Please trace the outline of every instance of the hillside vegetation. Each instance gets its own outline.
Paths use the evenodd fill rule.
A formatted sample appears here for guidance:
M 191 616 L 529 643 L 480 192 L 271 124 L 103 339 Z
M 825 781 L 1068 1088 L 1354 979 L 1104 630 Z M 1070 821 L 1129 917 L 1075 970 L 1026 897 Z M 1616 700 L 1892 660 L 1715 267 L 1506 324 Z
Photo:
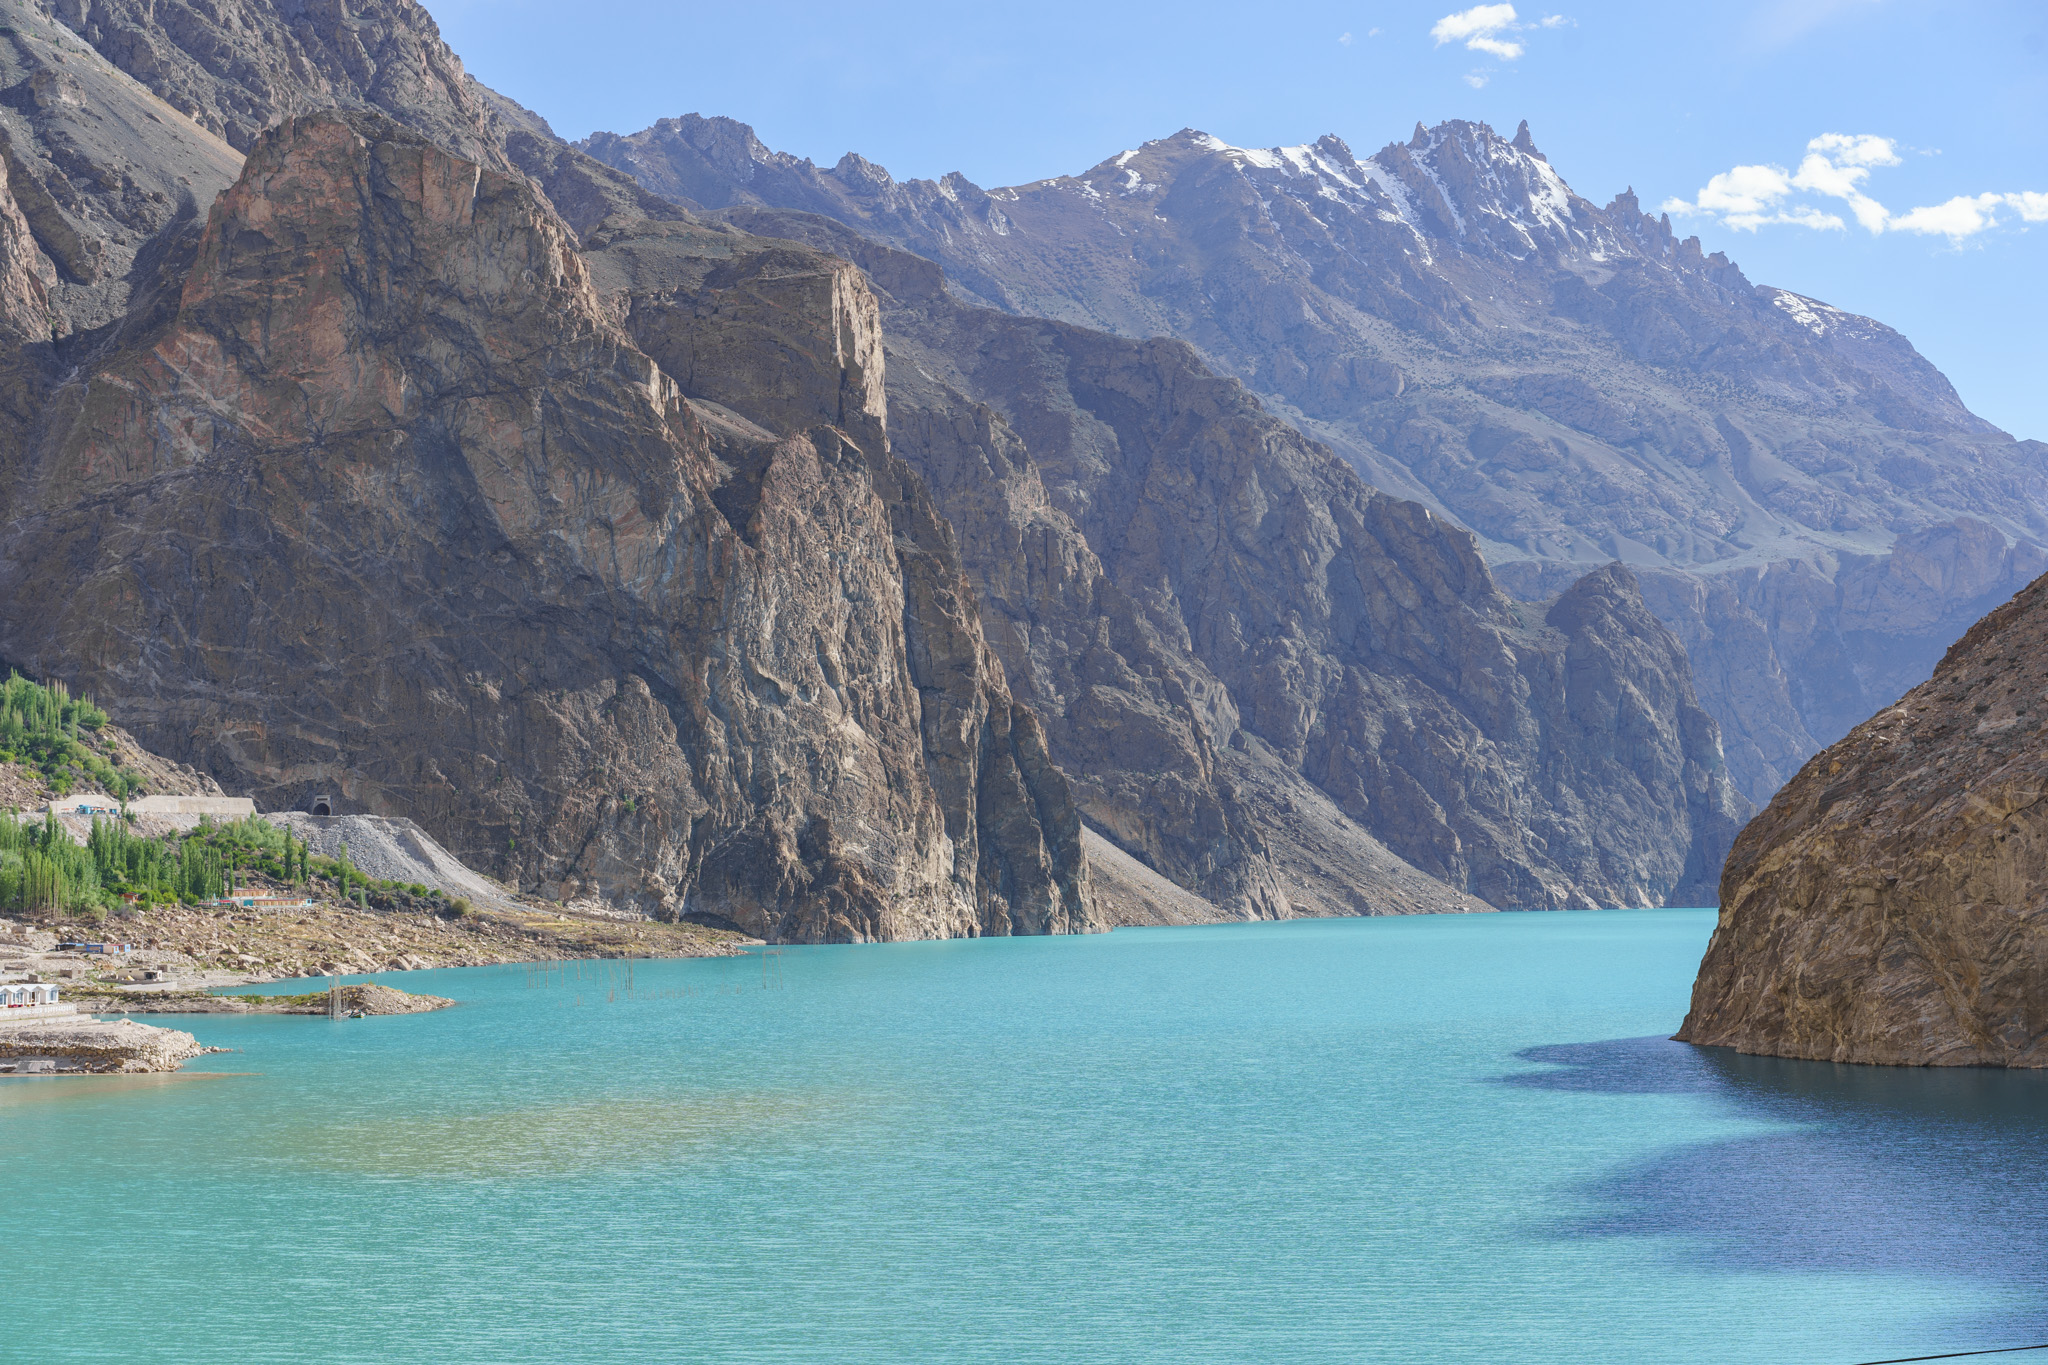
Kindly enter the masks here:
M 11 670 L 4 684 L 0 684 L 0 763 L 19 763 L 35 770 L 57 796 L 69 795 L 78 786 L 94 786 L 124 800 L 143 785 L 142 775 L 119 766 L 118 745 L 108 730 L 109 716 L 88 698 L 71 698 L 61 681 L 43 686 Z

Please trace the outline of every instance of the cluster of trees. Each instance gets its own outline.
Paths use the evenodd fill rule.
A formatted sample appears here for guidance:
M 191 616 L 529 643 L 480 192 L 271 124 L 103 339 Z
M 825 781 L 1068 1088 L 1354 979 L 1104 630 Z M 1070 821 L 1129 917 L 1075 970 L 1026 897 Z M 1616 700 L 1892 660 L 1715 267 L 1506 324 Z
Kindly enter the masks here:
M 145 903 L 209 901 L 229 895 L 245 870 L 258 871 L 277 883 L 305 884 L 316 869 L 329 875 L 348 875 L 346 861 L 313 860 L 306 844 L 287 830 L 256 817 L 217 823 L 205 818 L 192 833 L 152 838 L 135 835 L 124 821 L 94 819 L 87 843 L 79 846 L 53 816 L 25 824 L 12 810 L 0 814 L 0 910 L 30 913 L 70 912 L 95 916 L 130 894 Z
M 19 762 L 35 767 L 60 795 L 67 795 L 80 777 L 89 778 L 109 793 L 124 799 L 141 784 L 138 775 L 119 769 L 96 748 L 110 718 L 88 698 L 72 699 L 61 682 L 44 687 L 11 671 L 0 687 L 0 762 Z

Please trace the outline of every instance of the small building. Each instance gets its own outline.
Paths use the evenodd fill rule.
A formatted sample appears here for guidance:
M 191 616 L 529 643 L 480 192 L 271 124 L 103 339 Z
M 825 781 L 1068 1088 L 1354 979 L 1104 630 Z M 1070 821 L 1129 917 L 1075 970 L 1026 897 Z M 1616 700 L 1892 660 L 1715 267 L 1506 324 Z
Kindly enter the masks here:
M 14 983 L 0 986 L 0 1007 L 11 1009 L 59 1004 L 59 987 L 49 983 Z
M 215 908 L 241 908 L 261 912 L 310 908 L 314 902 L 304 897 L 262 895 L 238 893 L 206 903 Z

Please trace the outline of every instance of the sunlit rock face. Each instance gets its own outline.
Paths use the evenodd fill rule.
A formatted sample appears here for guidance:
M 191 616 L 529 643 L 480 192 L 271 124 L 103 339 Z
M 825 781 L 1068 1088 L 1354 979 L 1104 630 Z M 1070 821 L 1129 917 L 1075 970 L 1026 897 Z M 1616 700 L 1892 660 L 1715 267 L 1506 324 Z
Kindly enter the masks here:
M 1924 683 L 1810 761 L 1739 837 L 1723 875 L 1720 923 L 1704 958 L 1680 1039 L 1770 1055 L 1883 1064 L 2040 1067 L 2048 1064 L 2048 830 L 2042 814 L 2048 773 L 2048 580 L 2038 581 L 1971 628 Z

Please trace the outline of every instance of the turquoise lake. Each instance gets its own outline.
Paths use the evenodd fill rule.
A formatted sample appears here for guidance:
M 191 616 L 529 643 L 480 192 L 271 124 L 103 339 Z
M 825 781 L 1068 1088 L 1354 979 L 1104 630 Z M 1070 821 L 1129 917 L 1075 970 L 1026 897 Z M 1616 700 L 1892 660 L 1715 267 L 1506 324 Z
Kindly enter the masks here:
M 190 1064 L 231 1078 L 0 1081 L 0 1181 L 10 1245 L 0 1261 L 0 1355 L 19 1360 L 186 1361 L 1841 1362 L 2048 1341 L 2048 1075 L 1890 1070 L 1754 1059 L 1670 1043 L 1714 917 L 1699 910 L 1324 921 L 1127 931 L 1093 937 L 798 948 L 767 958 L 473 969 L 378 977 L 464 1002 L 439 1014 L 351 1021 L 271 1016 L 165 1019 L 235 1053 Z

